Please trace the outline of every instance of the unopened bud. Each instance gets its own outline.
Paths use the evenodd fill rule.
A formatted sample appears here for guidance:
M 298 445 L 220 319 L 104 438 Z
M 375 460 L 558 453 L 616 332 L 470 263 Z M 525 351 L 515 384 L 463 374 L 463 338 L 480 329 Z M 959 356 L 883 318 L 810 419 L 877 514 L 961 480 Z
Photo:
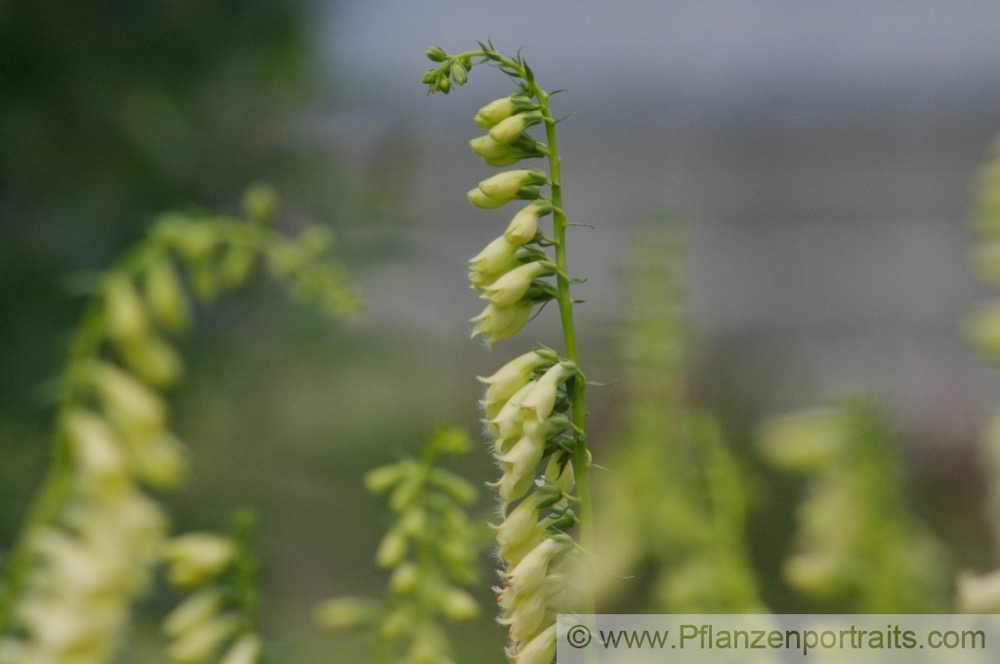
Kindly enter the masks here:
M 515 99 L 510 96 L 495 100 L 480 109 L 475 116 L 475 121 L 477 125 L 483 128 L 488 129 L 509 117 L 516 111 Z
M 143 303 L 130 280 L 124 277 L 114 277 L 107 285 L 105 292 L 106 322 L 109 336 L 119 343 L 133 341 L 146 335 L 148 331 L 148 317 Z
M 447 55 L 445 51 L 441 48 L 437 46 L 432 46 L 427 49 L 425 53 L 428 59 L 435 62 L 442 62 L 447 59 Z
M 400 563 L 405 557 L 408 547 L 407 539 L 403 532 L 397 529 L 393 529 L 388 531 L 381 541 L 376 552 L 376 563 L 380 566 L 386 568 L 394 567 Z
M 476 324 L 471 335 L 473 337 L 479 334 L 486 334 L 488 344 L 513 336 L 521 330 L 530 318 L 533 302 L 520 302 L 508 307 L 497 307 L 491 303 L 484 311 L 469 321 Z

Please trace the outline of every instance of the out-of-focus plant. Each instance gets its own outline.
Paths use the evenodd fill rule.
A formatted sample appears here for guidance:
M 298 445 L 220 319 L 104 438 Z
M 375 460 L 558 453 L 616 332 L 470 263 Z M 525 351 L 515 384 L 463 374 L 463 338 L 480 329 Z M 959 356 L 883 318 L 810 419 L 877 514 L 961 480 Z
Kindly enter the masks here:
M 176 588 L 190 593 L 167 615 L 162 628 L 171 641 L 167 653 L 171 662 L 177 664 L 203 664 L 216 661 L 220 664 L 254 664 L 261 660 L 263 644 L 259 633 L 260 603 L 258 580 L 258 564 L 251 548 L 256 518 L 251 510 L 242 510 L 234 520 L 233 535 L 229 536 L 208 532 L 190 532 L 172 538 L 164 547 L 169 582 Z M 216 657 L 223 650 L 221 658 Z
M 974 256 L 974 267 L 979 278 L 990 285 L 1000 284 L 1000 137 L 994 144 L 994 159 L 983 167 L 979 175 L 977 200 L 972 222 L 978 241 Z M 988 474 L 989 498 L 988 513 L 993 522 L 993 546 L 1000 551 L 1000 408 L 981 434 L 981 452 Z M 959 609 L 969 612 L 1000 612 L 1000 569 L 980 576 L 967 572 L 961 573 L 958 580 L 956 601 Z M 967 336 L 986 358 L 995 364 L 1000 363 L 1000 300 L 982 305 L 967 321 L 966 330 Z
M 375 661 L 411 664 L 448 664 L 452 662 L 449 642 L 441 621 L 468 621 L 479 615 L 479 605 L 466 588 L 477 580 L 478 545 L 476 530 L 464 512 L 476 499 L 476 489 L 464 479 L 439 466 L 439 456 L 467 454 L 470 444 L 467 432 L 457 428 L 441 428 L 433 433 L 420 460 L 408 459 L 372 470 L 365 477 L 366 486 L 374 494 L 388 494 L 388 504 L 395 516 L 374 557 L 379 566 L 391 570 L 387 597 L 382 601 L 360 598 L 338 598 L 325 601 L 316 608 L 316 619 L 324 628 L 340 631 L 374 627 L 380 649 Z
M 901 461 L 887 427 L 873 406 L 861 402 L 836 408 L 809 410 L 772 418 L 763 424 L 760 431 L 760 448 L 764 456 L 778 468 L 807 477 L 806 495 L 797 510 L 798 527 L 795 552 L 784 564 L 784 578 L 796 590 L 813 600 L 858 613 L 914 613 L 942 611 L 947 608 L 947 570 L 941 545 L 911 513 L 905 501 Z
M 519 356 L 484 381 L 488 385 L 483 403 L 487 428 L 502 475 L 494 485 L 498 493 L 501 522 L 495 529 L 503 583 L 497 594 L 502 611 L 500 622 L 508 626 L 508 658 L 520 664 L 551 662 L 556 650 L 555 610 L 563 601 L 566 578 L 558 569 L 575 542 L 565 531 L 579 521 L 579 547 L 589 555 L 593 544 L 590 480 L 591 457 L 586 445 L 586 382 L 579 368 L 566 237 L 569 222 L 563 207 L 560 157 L 550 95 L 537 84 L 533 71 L 521 57 L 505 58 L 490 44 L 480 44 L 478 49 L 452 55 L 435 46 L 425 53 L 436 64 L 423 78 L 429 93 L 450 91 L 453 85 L 463 85 L 472 67 L 487 63 L 508 76 L 517 87 L 513 93 L 481 107 L 474 121 L 488 133 L 472 140 L 469 147 L 490 166 L 507 167 L 527 158 L 547 158 L 548 172 L 535 168 L 517 168 L 489 177 L 467 193 L 469 202 L 482 209 L 498 208 L 515 200 L 528 201 L 512 218 L 505 231 L 470 261 L 470 280 L 488 306 L 474 319 L 473 335 L 485 335 L 488 345 L 519 334 L 539 306 L 554 300 L 559 312 L 564 346 L 562 353 L 540 347 Z M 536 124 L 544 128 L 546 145 L 525 131 Z M 551 233 L 541 230 L 540 217 L 552 213 Z M 584 595 L 580 603 L 584 613 L 592 613 L 593 602 Z
M 269 189 L 255 186 L 245 196 L 248 221 L 205 214 L 166 214 L 152 226 L 147 236 L 116 265 L 93 280 L 94 298 L 74 337 L 59 389 L 52 447 L 52 463 L 14 545 L 6 554 L 0 591 L 0 663 L 15 664 L 46 662 L 101 663 L 111 659 L 128 624 L 132 600 L 147 587 L 151 570 L 159 560 L 168 528 L 168 516 L 153 492 L 176 488 L 183 480 L 188 464 L 188 449 L 169 429 L 168 407 L 163 393 L 178 383 L 184 365 L 168 337 L 190 326 L 192 312 L 181 274 L 185 275 L 197 300 L 210 301 L 220 292 L 242 286 L 263 258 L 273 275 L 287 283 L 294 296 L 335 315 L 351 315 L 359 303 L 340 266 L 326 259 L 331 237 L 321 227 L 312 227 L 292 239 L 272 228 L 276 199 Z
M 625 328 L 625 377 L 629 397 L 622 417 L 624 432 L 607 459 L 608 473 L 600 476 L 601 499 L 596 506 L 601 537 L 597 543 L 599 599 L 610 604 L 627 596 L 629 605 L 676 613 L 732 613 L 764 611 L 746 544 L 747 487 L 745 474 L 724 441 L 719 425 L 708 415 L 692 412 L 687 403 L 684 386 L 687 333 L 683 311 L 683 249 L 675 231 L 668 228 L 647 229 L 640 234 L 631 258 L 631 312 Z M 620 577 L 641 574 L 634 582 Z

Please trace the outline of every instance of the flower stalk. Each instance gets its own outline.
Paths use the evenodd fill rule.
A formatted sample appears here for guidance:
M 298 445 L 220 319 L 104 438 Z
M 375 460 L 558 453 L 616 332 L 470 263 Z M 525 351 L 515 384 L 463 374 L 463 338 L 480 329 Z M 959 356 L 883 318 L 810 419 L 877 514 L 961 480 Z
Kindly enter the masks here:
M 543 347 L 514 359 L 492 377 L 482 379 L 488 386 L 483 404 L 501 477 L 493 485 L 499 496 L 501 523 L 495 526 L 503 585 L 497 589 L 502 623 L 509 628 L 508 656 L 511 662 L 549 662 L 555 654 L 554 615 L 563 603 L 567 584 L 560 570 L 572 551 L 592 552 L 593 532 L 589 475 L 591 460 L 586 444 L 586 381 L 580 369 L 566 237 L 569 221 L 563 207 L 560 157 L 549 93 L 538 86 L 532 70 L 521 57 L 502 57 L 491 44 L 480 44 L 480 49 L 452 55 L 435 46 L 426 53 L 438 65 L 423 76 L 429 92 L 447 92 L 467 79 L 451 75 L 456 63 L 466 73 L 478 64 L 494 65 L 517 85 L 515 93 L 487 104 L 476 113 L 475 124 L 489 132 L 469 142 L 473 150 L 490 166 L 510 166 L 523 159 L 545 157 L 549 170 L 522 168 L 506 171 L 481 182 L 467 197 L 474 206 L 491 210 L 518 198 L 530 201 L 511 220 L 505 232 L 470 261 L 470 282 L 490 304 L 474 319 L 473 335 L 484 334 L 488 345 L 519 333 L 538 306 L 554 300 L 559 311 L 563 346 L 561 353 Z M 592 594 L 584 591 L 577 608 L 584 613 L 594 613 Z M 534 125 L 544 125 L 545 144 L 525 132 Z M 539 230 L 539 217 L 552 214 L 551 233 Z M 578 543 L 563 532 L 577 525 Z

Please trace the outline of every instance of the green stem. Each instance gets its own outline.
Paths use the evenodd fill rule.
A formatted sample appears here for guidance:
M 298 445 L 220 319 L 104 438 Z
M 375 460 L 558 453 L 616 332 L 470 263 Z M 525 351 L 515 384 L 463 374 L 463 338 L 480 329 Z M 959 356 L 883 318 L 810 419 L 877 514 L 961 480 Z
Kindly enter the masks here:
M 43 524 L 51 522 L 56 516 L 71 488 L 70 450 L 63 423 L 71 406 L 79 400 L 84 388 L 86 373 L 98 351 L 103 335 L 103 308 L 94 301 L 88 308 L 74 337 L 59 400 L 54 437 L 51 446 L 53 457 L 41 487 L 35 495 L 17 539 L 8 554 L 0 587 L 0 635 L 9 631 L 13 610 L 28 580 L 32 559 L 31 542 L 36 532 Z
M 556 256 L 557 299 L 565 348 L 565 357 L 578 366 L 579 362 L 568 268 L 566 232 L 569 223 L 562 204 L 561 164 L 555 127 L 556 122 L 548 102 L 548 94 L 532 80 L 529 85 L 539 104 L 544 120 L 548 150 L 555 250 Z M 586 436 L 580 432 L 577 436 L 572 460 L 578 501 L 579 533 L 579 544 L 587 556 L 593 552 L 593 515 L 590 485 L 590 456 L 586 446 Z M 578 432 L 586 431 L 586 382 L 579 373 L 574 380 L 572 392 L 573 422 Z M 591 614 L 595 611 L 594 594 L 587 591 L 581 599 L 580 613 Z M 516 66 L 520 72 L 527 74 L 519 64 L 507 61 L 507 66 Z

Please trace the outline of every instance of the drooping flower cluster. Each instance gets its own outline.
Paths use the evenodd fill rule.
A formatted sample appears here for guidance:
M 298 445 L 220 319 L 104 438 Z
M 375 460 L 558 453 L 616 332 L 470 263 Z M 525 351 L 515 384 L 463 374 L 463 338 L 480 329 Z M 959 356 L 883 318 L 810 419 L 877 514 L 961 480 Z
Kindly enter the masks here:
M 479 612 L 478 601 L 464 588 L 476 580 L 477 547 L 474 528 L 463 510 L 476 499 L 476 491 L 468 481 L 436 465 L 440 454 L 465 454 L 471 444 L 465 431 L 454 428 L 441 428 L 432 435 L 421 460 L 407 460 L 374 469 L 365 478 L 368 489 L 375 494 L 388 493 L 390 507 L 397 517 L 383 537 L 376 553 L 376 561 L 379 566 L 390 570 L 389 595 L 384 603 L 362 598 L 339 598 L 326 601 L 317 607 L 316 618 L 321 625 L 333 631 L 376 626 L 378 638 L 388 643 L 396 661 L 406 664 L 449 664 L 453 662 L 447 637 L 441 621 L 460 622 L 475 618 Z
M 191 593 L 167 616 L 163 624 L 163 631 L 171 640 L 167 653 L 171 664 L 205 664 L 216 661 L 220 664 L 254 664 L 260 660 L 262 641 L 256 630 L 256 585 L 255 562 L 246 547 L 246 542 L 211 532 L 189 532 L 171 539 L 164 548 L 163 555 L 167 563 L 168 579 L 174 587 Z M 221 649 L 221 660 L 216 658 Z
M 480 44 L 482 50 L 453 56 L 436 47 L 427 52 L 429 59 L 440 64 L 423 77 L 430 92 L 449 92 L 452 82 L 463 85 L 468 68 L 480 62 L 493 64 L 519 86 L 513 94 L 487 104 L 476 113 L 475 123 L 489 132 L 470 141 L 470 148 L 490 166 L 507 167 L 525 158 L 548 157 L 550 173 L 532 167 L 507 170 L 481 181 L 466 197 L 478 208 L 494 209 L 518 199 L 528 202 L 513 216 L 504 232 L 470 260 L 470 282 L 488 304 L 473 320 L 473 336 L 484 335 L 489 345 L 520 333 L 540 303 L 558 300 L 567 358 L 542 347 L 513 359 L 491 377 L 480 379 L 488 385 L 483 403 L 484 421 L 501 477 L 491 485 L 498 491 L 501 523 L 494 525 L 502 584 L 497 590 L 502 622 L 510 632 L 507 654 L 513 664 L 543 664 L 553 661 L 556 642 L 555 612 L 565 604 L 564 561 L 576 546 L 565 530 L 589 520 L 589 491 L 583 491 L 590 457 L 584 445 L 584 380 L 577 366 L 569 279 L 565 272 L 565 231 L 568 223 L 562 210 L 554 127 L 547 94 L 535 84 L 533 72 L 521 58 L 505 59 L 490 45 Z M 536 124 L 544 125 L 549 145 L 542 144 L 525 131 Z M 540 217 L 553 216 L 551 235 L 540 230 Z
M 16 629 L 0 646 L 0 660 L 6 664 L 18 662 L 105 662 L 113 655 L 128 618 L 132 599 L 145 587 L 165 532 L 166 515 L 143 487 L 168 488 L 180 481 L 186 467 L 185 447 L 166 429 L 167 408 L 156 388 L 170 386 L 180 375 L 180 360 L 171 346 L 157 333 L 156 324 L 179 325 L 185 320 L 186 306 L 170 263 L 155 261 L 145 273 L 145 290 L 121 273 L 113 273 L 104 284 L 94 317 L 93 339 L 109 343 L 121 361 L 92 356 L 78 366 L 69 388 L 81 393 L 60 417 L 58 471 L 65 477 L 50 499 L 60 501 L 53 513 L 29 531 L 17 565 L 24 565 L 23 593 L 11 617 Z
M 347 314 L 357 303 L 337 269 L 321 260 L 328 242 L 315 232 L 290 240 L 267 226 L 274 207 L 274 195 L 263 187 L 248 191 L 247 206 L 252 223 L 210 216 L 164 215 L 152 228 L 147 238 L 96 283 L 96 295 L 75 337 L 61 387 L 54 439 L 53 463 L 18 538 L 5 559 L 0 592 L 0 663 L 5 664 L 100 664 L 111 660 L 128 623 L 132 601 L 146 586 L 165 537 L 168 516 L 150 492 L 174 488 L 184 479 L 188 463 L 187 447 L 170 431 L 164 390 L 174 387 L 182 374 L 182 361 L 167 336 L 186 328 L 192 316 L 179 269 L 185 271 L 195 294 L 203 300 L 244 283 L 262 254 L 269 259 L 275 272 L 289 281 L 294 294 L 332 312 Z
M 499 494 L 501 523 L 494 526 L 503 583 L 498 590 L 498 601 L 502 611 L 500 622 L 509 628 L 508 656 L 515 662 L 546 662 L 551 660 L 555 647 L 554 617 L 566 584 L 554 563 L 572 548 L 573 541 L 562 532 L 576 524 L 576 515 L 572 510 L 573 468 L 572 464 L 573 426 L 564 413 L 569 403 L 568 392 L 578 378 L 575 364 L 558 358 L 553 351 L 542 349 L 524 354 L 509 362 L 494 375 L 480 379 L 488 385 L 483 405 L 487 429 L 493 442 L 493 452 L 502 472 L 500 479 L 493 484 Z M 539 479 L 538 468 L 544 460 L 546 465 Z

